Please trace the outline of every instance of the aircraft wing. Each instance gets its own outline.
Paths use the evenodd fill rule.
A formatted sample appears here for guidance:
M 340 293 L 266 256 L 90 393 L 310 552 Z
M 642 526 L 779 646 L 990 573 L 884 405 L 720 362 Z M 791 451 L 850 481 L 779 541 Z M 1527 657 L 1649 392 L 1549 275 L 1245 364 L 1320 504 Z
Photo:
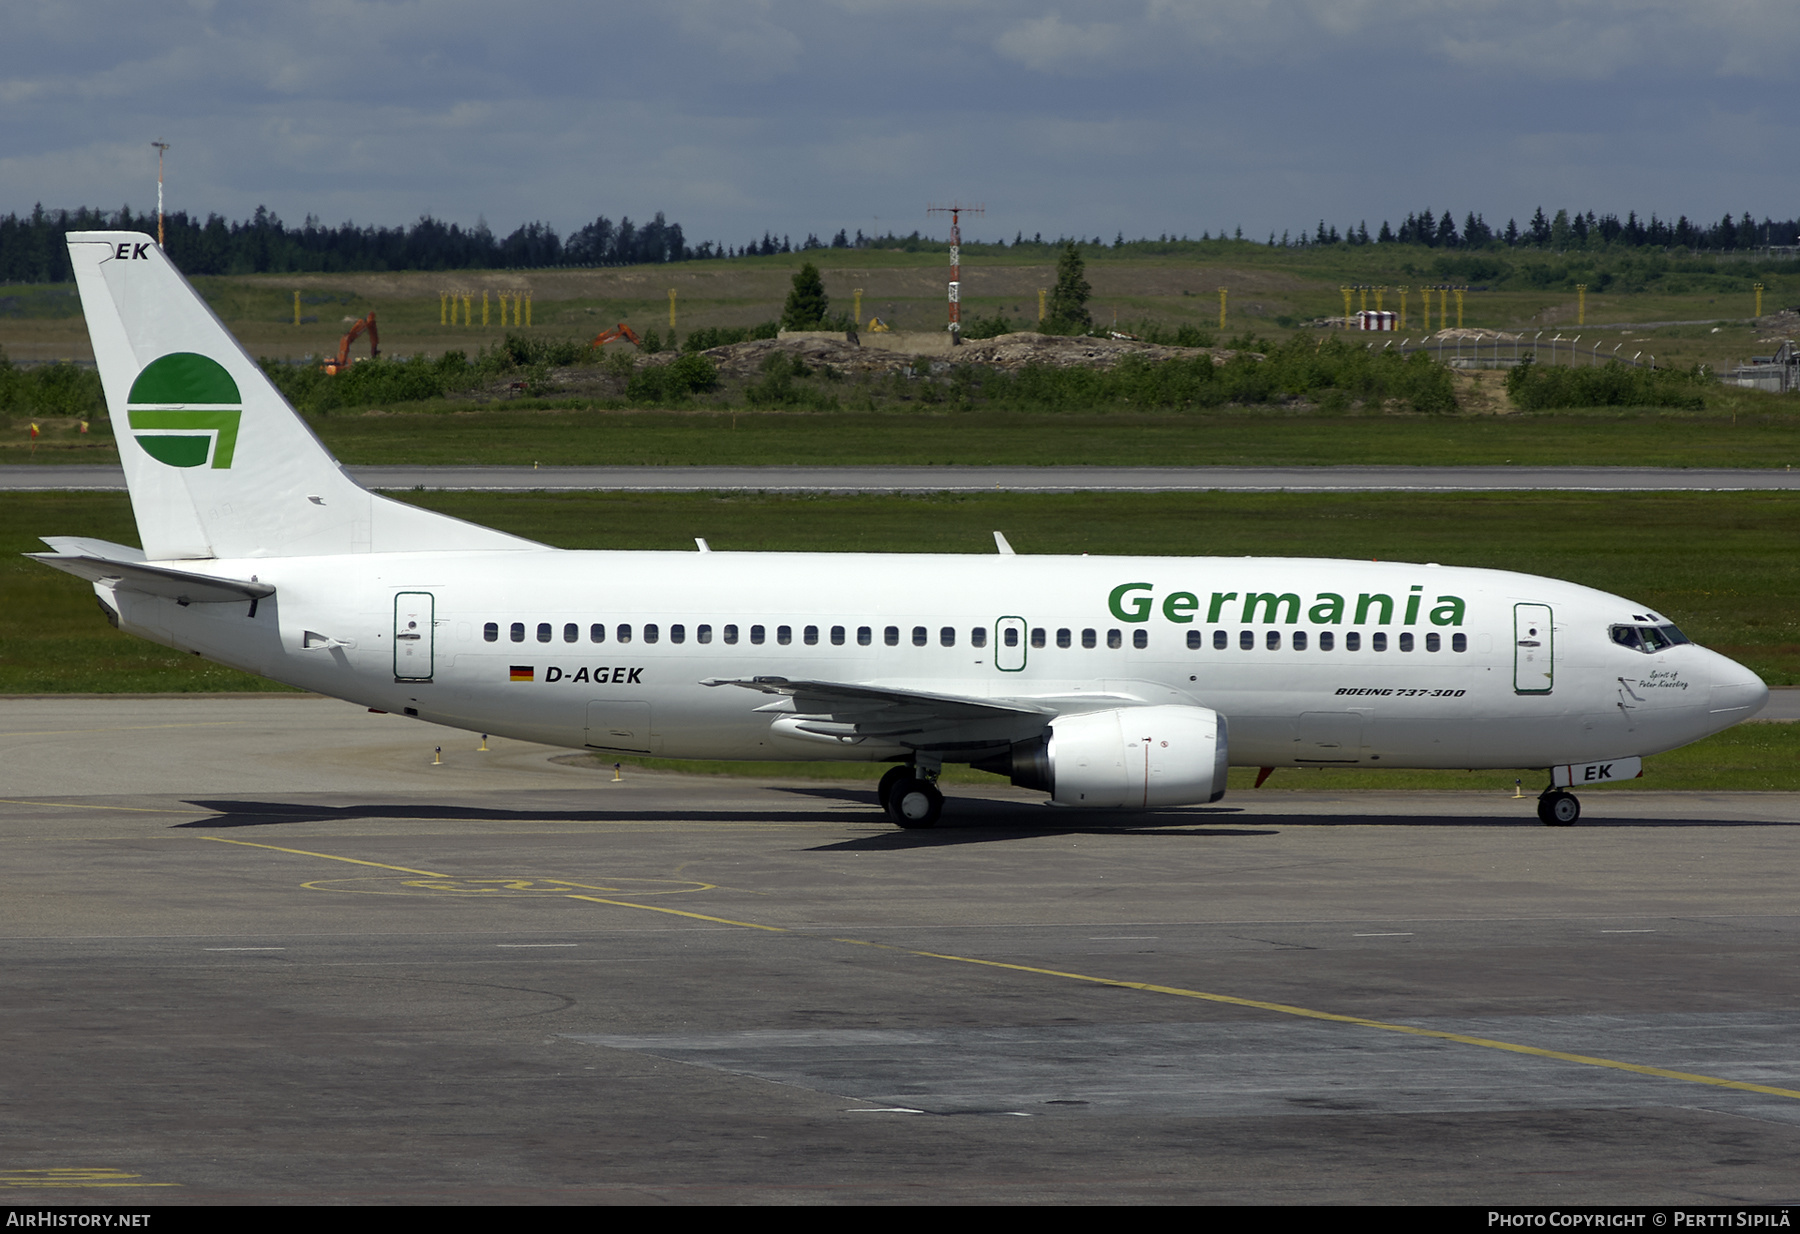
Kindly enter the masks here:
M 820 736 L 866 738 L 942 748 L 1004 744 L 1038 734 L 1057 713 L 1055 708 L 1018 700 L 996 701 L 886 687 L 768 677 L 742 679 L 708 679 L 701 683 L 710 686 L 735 686 L 778 697 L 775 703 L 757 710 L 783 713 L 798 730 Z

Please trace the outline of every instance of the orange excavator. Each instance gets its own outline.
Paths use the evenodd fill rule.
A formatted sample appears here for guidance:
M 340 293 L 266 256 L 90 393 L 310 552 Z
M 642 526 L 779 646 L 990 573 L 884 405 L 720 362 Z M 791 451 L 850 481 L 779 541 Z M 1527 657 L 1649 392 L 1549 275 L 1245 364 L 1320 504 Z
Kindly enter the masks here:
M 606 343 L 623 337 L 635 346 L 641 346 L 641 341 L 638 335 L 625 323 L 619 323 L 613 328 L 602 332 L 593 339 L 590 345 L 595 348 L 601 347 Z
M 376 314 L 372 310 L 365 318 L 355 321 L 351 328 L 342 338 L 338 354 L 335 361 L 328 360 L 321 368 L 329 375 L 337 375 L 350 366 L 349 352 L 352 344 L 360 334 L 366 331 L 370 341 L 371 359 L 379 355 L 378 335 L 376 327 Z

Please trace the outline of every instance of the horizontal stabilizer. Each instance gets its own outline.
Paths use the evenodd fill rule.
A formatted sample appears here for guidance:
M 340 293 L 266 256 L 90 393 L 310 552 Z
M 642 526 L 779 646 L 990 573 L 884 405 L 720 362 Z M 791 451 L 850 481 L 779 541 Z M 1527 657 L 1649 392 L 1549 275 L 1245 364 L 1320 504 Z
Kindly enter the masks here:
M 216 577 L 145 563 L 140 556 L 138 560 L 119 560 L 91 553 L 58 551 L 54 553 L 35 553 L 28 556 L 52 567 L 94 582 L 106 582 L 133 591 L 174 599 L 179 603 L 212 603 L 254 601 L 274 595 L 276 588 L 267 583 Z M 85 541 L 91 545 L 101 545 L 128 553 L 136 551 L 123 546 L 109 545 L 102 541 Z M 57 548 L 65 550 L 72 538 L 59 538 Z

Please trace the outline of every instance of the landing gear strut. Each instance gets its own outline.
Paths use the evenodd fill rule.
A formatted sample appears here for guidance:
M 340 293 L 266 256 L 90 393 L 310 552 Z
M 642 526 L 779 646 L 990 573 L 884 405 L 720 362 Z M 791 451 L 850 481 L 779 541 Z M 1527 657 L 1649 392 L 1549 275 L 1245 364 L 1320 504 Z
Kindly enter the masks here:
M 1566 790 L 1551 788 L 1545 790 L 1538 799 L 1537 812 L 1541 821 L 1547 826 L 1571 826 L 1580 818 L 1581 806 L 1576 796 Z
M 902 764 L 891 769 L 882 777 L 877 790 L 880 802 L 891 820 L 903 828 L 929 828 L 935 826 L 941 814 L 945 799 L 935 785 L 935 772 Z

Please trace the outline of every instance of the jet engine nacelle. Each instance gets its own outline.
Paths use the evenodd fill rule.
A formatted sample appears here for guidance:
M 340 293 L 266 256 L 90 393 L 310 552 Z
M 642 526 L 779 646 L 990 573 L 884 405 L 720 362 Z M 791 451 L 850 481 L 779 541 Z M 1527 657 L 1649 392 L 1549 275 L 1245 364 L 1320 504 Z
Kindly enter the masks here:
M 1215 802 L 1225 794 L 1228 744 L 1226 719 L 1209 708 L 1175 705 L 1161 705 L 1063 715 L 1052 721 L 1048 736 L 1014 746 L 1009 764 L 1014 784 L 1047 790 L 1057 804 L 1094 808 L 1135 808 Z

